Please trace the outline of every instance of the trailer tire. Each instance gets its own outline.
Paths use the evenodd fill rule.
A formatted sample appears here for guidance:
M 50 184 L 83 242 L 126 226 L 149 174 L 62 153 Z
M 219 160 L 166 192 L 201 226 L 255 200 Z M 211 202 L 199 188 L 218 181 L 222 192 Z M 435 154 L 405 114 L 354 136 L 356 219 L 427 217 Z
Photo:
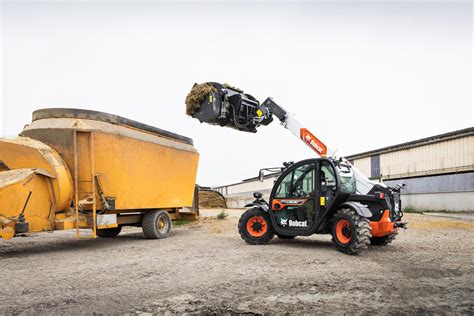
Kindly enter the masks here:
M 371 228 L 369 219 L 361 216 L 353 209 L 342 209 L 337 211 L 333 218 L 332 233 L 332 238 L 337 250 L 350 255 L 354 255 L 367 248 L 370 242 L 371 234 Z
M 385 246 L 389 244 L 395 239 L 397 234 L 395 233 L 393 233 L 386 236 L 380 237 L 373 237 L 369 240 L 371 241 L 371 245 L 380 246 Z
M 170 234 L 172 225 L 171 218 L 168 212 L 163 210 L 157 210 L 151 211 L 145 213 L 142 220 L 142 228 L 145 238 L 150 239 L 160 239 L 168 237 Z
M 123 226 L 118 226 L 113 228 L 99 229 L 96 230 L 96 235 L 100 237 L 107 238 L 115 237 L 119 235 L 121 231 L 122 227 Z
M 268 213 L 257 207 L 250 209 L 243 213 L 239 220 L 238 227 L 239 233 L 243 240 L 250 244 L 255 245 L 261 245 L 266 244 L 274 237 L 274 233 Z

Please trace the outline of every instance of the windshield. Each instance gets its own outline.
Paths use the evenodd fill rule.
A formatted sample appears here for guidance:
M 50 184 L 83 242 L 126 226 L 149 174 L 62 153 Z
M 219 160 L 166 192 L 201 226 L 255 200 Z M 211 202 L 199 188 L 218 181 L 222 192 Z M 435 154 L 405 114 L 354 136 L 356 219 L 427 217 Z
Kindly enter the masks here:
M 370 180 L 364 175 L 355 167 L 351 165 L 348 161 L 343 162 L 348 165 L 341 165 L 337 166 L 340 175 L 341 183 L 341 193 L 355 193 L 365 195 L 372 189 L 375 183 Z
M 375 183 L 370 180 L 356 168 L 353 165 L 352 169 L 354 173 L 356 182 L 356 189 L 358 194 L 365 195 L 372 189 L 375 184 Z
M 356 193 L 356 180 L 353 173 L 352 168 L 346 167 L 347 166 L 342 166 L 338 165 L 337 168 L 339 172 L 341 183 L 341 193 L 346 193 L 351 194 Z

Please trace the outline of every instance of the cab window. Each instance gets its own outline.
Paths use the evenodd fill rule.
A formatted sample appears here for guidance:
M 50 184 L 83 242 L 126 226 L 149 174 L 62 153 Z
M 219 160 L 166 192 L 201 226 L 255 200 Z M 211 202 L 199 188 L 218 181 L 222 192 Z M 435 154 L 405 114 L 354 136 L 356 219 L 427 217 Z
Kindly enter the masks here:
M 293 179 L 292 188 L 292 192 L 295 197 L 309 197 L 314 194 L 314 180 L 315 172 L 314 165 L 305 165 L 300 167 L 295 170 Z
M 341 167 L 338 167 L 340 176 L 341 186 L 341 190 L 340 188 L 341 193 L 345 193 L 350 194 L 356 193 L 356 179 L 353 171 L 352 168 L 347 167 L 343 166 L 339 166 Z
M 315 175 L 315 171 L 314 164 L 309 164 L 307 165 L 303 165 L 297 168 L 292 172 L 286 175 L 279 185 L 276 191 L 275 198 L 288 198 L 309 197 L 314 194 Z
M 335 172 L 331 164 L 325 161 L 322 161 L 320 167 L 320 181 L 321 189 L 319 193 L 320 195 L 319 202 L 321 208 L 325 208 L 329 206 L 334 200 L 337 189 L 336 177 Z
M 292 172 L 285 176 L 285 177 L 281 182 L 276 192 L 275 197 L 280 198 L 285 198 L 289 196 L 290 188 L 291 188 L 291 184 L 293 177 L 293 172 Z
M 321 166 L 321 185 L 323 186 L 330 187 L 334 187 L 336 186 L 336 182 L 334 170 L 332 168 L 327 162 L 323 162 Z

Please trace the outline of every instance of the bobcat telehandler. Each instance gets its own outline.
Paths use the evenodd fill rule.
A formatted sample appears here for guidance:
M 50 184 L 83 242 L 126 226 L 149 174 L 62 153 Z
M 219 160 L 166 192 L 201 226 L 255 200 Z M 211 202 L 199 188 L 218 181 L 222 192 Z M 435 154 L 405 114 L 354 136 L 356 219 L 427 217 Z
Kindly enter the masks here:
M 405 228 L 407 223 L 402 221 L 400 194 L 401 186 L 392 188 L 380 183 L 373 183 L 344 158 L 336 158 L 333 152 L 307 129 L 297 121 L 293 115 L 269 98 L 262 103 L 252 96 L 234 87 L 224 84 L 210 82 L 194 85 L 186 100 L 187 113 L 201 122 L 256 133 L 258 126 L 271 124 L 274 115 L 281 121 L 282 125 L 313 149 L 320 158 L 307 159 L 296 163 L 286 163 L 280 168 L 268 168 L 260 170 L 259 179 L 263 181 L 265 171 L 277 171 L 281 173 L 274 185 L 268 202 L 264 200 L 259 192 L 254 193 L 255 201 L 245 206 L 249 208 L 240 218 L 238 228 L 240 235 L 247 243 L 257 245 L 268 243 L 276 234 L 279 238 L 288 239 L 315 234 L 330 234 L 337 249 L 345 254 L 356 254 L 370 245 L 386 245 L 392 241 L 400 228 Z

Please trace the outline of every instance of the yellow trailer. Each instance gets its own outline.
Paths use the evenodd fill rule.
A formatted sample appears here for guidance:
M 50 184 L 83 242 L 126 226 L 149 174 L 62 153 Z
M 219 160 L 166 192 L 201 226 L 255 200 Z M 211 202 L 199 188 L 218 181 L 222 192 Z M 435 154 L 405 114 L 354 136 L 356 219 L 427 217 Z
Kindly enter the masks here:
M 194 203 L 195 183 L 199 156 L 193 145 L 192 139 L 121 117 L 101 112 L 75 109 L 44 109 L 33 112 L 33 122 L 26 126 L 18 138 L 12 139 L 0 139 L 0 234 L 5 240 L 22 233 L 76 228 L 78 237 L 81 228 L 92 228 L 95 236 L 111 237 L 119 235 L 122 225 L 141 225 L 146 238 L 161 238 L 169 236 L 172 220 L 194 220 L 198 214 L 198 206 Z

